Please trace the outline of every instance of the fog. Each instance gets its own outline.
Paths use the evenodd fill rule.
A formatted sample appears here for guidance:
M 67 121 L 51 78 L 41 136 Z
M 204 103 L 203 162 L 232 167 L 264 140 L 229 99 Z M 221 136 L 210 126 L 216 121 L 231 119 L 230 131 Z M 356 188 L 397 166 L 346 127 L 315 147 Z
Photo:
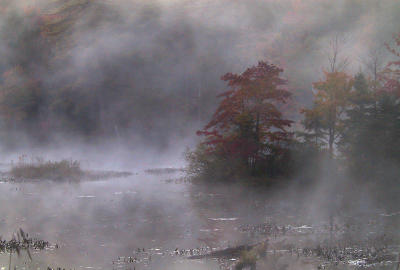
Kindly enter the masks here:
M 49 241 L 50 247 L 42 251 L 34 250 L 32 261 L 24 253 L 12 255 L 12 266 L 18 269 L 60 268 L 71 269 L 234 269 L 235 259 L 191 260 L 187 257 L 230 247 L 255 244 L 268 239 L 270 243 L 266 261 L 257 262 L 258 269 L 359 269 L 365 266 L 375 269 L 398 269 L 400 211 L 398 204 L 398 167 L 396 162 L 382 161 L 388 179 L 397 179 L 378 191 L 377 185 L 359 182 L 345 169 L 346 161 L 322 158 L 291 175 L 281 177 L 287 180 L 265 189 L 228 179 L 220 183 L 214 179 L 198 183 L 192 182 L 184 169 L 189 166 L 184 154 L 190 149 L 194 149 L 201 139 L 195 132 L 209 122 L 220 100 L 216 97 L 228 89 L 220 77 L 228 72 L 240 73 L 264 59 L 284 69 L 283 76 L 293 97 L 285 112 L 295 121 L 291 129 L 302 128 L 300 109 L 313 105 L 313 83 L 323 78 L 336 40 L 339 67 L 350 74 L 362 72 L 369 78 L 374 78 L 373 59 L 379 72 L 392 58 L 385 44 L 394 45 L 393 36 L 400 30 L 400 2 L 395 0 L 261 0 L 222 0 L 218 1 L 168 0 L 27 0 L 0 0 L 0 169 L 3 180 L 0 184 L 0 236 L 7 241 L 21 228 L 34 237 Z M 14 181 L 9 172 L 22 158 L 29 163 L 39 157 L 47 161 L 77 160 L 83 170 L 93 172 L 130 172 L 128 177 L 79 181 L 52 181 L 48 179 Z M 375 249 L 386 252 L 379 263 L 363 257 L 347 259 L 336 265 L 322 256 L 303 259 L 298 250 L 322 245 L 348 248 L 372 254 Z M 1 269 L 9 266 L 9 253 L 3 249 L 0 258 Z
M 228 72 L 239 72 L 260 60 L 267 60 L 282 66 L 300 107 L 310 103 L 312 83 L 322 77 L 322 68 L 327 68 L 331 40 L 339 36 L 341 51 L 339 57 L 350 61 L 346 68 L 351 71 L 367 70 L 365 66 L 372 52 L 380 52 L 383 60 L 386 53 L 384 42 L 390 43 L 399 26 L 396 16 L 399 7 L 397 1 L 354 1 L 253 1 L 244 3 L 240 1 L 197 2 L 189 1 L 123 1 L 114 2 L 106 1 L 52 1 L 3 1 L 2 6 L 0 47 L 2 80 L 5 87 L 10 84 L 20 88 L 33 81 L 40 90 L 32 90 L 35 100 L 29 100 L 25 107 L 15 107 L 14 103 L 25 99 L 23 93 L 13 99 L 6 99 L 6 110 L 13 112 L 3 124 L 8 129 L 2 140 L 14 147 L 25 142 L 48 142 L 61 136 L 78 140 L 82 135 L 92 141 L 99 138 L 121 137 L 130 141 L 144 140 L 150 144 L 165 147 L 172 141 L 190 136 L 208 120 L 217 104 L 215 96 L 226 89 L 219 77 Z M 51 15 L 62 7 L 60 18 Z

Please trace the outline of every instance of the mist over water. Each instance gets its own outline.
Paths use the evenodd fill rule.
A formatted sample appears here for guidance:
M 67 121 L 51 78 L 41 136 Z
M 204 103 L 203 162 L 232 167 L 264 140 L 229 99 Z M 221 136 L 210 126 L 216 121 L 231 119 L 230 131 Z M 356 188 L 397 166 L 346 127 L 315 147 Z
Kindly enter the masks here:
M 149 176 L 144 176 L 142 172 L 141 175 L 122 180 L 87 183 L 67 184 L 54 184 L 50 182 L 14 185 L 6 184 L 1 184 L 2 194 L 10 194 L 2 201 L 2 235 L 7 236 L 12 234 L 16 228 L 20 227 L 36 237 L 45 238 L 50 242 L 59 246 L 59 248 L 35 254 L 32 266 L 40 263 L 49 265 L 76 268 L 94 267 L 110 269 L 113 261 L 117 261 L 119 256 L 127 256 L 139 248 L 172 247 L 185 243 L 183 226 L 192 227 L 187 223 L 192 222 L 190 209 L 184 208 L 186 199 L 181 194 L 186 190 L 179 185 L 168 185 Z M 4 256 L 4 265 L 7 261 L 9 256 Z M 177 215 L 178 211 L 185 215 Z
M 244 186 L 200 186 L 175 182 L 177 174 L 161 175 L 152 175 L 140 170 L 137 174 L 126 178 L 101 181 L 73 183 L 56 183 L 49 181 L 21 183 L 4 183 L 0 184 L 1 202 L 1 236 L 8 239 L 18 228 L 22 228 L 34 237 L 45 239 L 51 243 L 50 248 L 43 251 L 34 251 L 32 262 L 22 251 L 20 256 L 13 255 L 13 265 L 30 269 L 61 266 L 67 269 L 119 269 L 123 268 L 150 269 L 218 269 L 218 264 L 215 260 L 191 261 L 186 259 L 192 249 L 204 248 L 208 245 L 217 248 L 256 242 L 267 237 L 271 239 L 271 255 L 271 260 L 277 259 L 275 252 L 283 252 L 291 246 L 284 242 L 307 245 L 329 239 L 329 224 L 330 208 L 340 209 L 332 205 L 337 199 L 322 197 L 320 188 L 309 190 L 279 188 L 267 192 Z M 397 213 L 392 216 L 384 210 L 362 201 L 363 208 L 357 208 L 357 201 L 335 214 L 335 226 L 355 226 L 359 226 L 356 232 L 349 230 L 351 237 L 362 238 L 379 236 L 383 230 L 388 234 L 395 232 L 398 221 Z M 279 256 L 279 267 L 287 264 L 290 270 L 302 267 L 313 269 L 318 266 L 319 260 L 305 261 L 284 254 Z M 7 266 L 9 258 L 7 253 L 1 256 L 1 264 Z M 343 267 L 329 269 L 355 269 L 351 264 Z M 279 239 L 284 227 L 286 232 L 283 241 Z M 347 232 L 336 231 L 337 237 Z M 129 258 L 135 258 L 135 262 L 129 262 Z M 184 249 L 186 253 L 180 254 Z
M 382 70 L 391 57 L 384 43 L 393 44 L 392 36 L 400 30 L 400 2 L 395 0 L 321 0 L 246 0 L 197 1 L 187 0 L 150 0 L 146 1 L 72 0 L 55 1 L 41 0 L 0 0 L 0 173 L 4 181 L 0 181 L 0 234 L 3 240 L 10 240 L 20 227 L 33 237 L 49 241 L 50 247 L 44 251 L 33 250 L 31 261 L 24 252 L 12 255 L 12 266 L 18 269 L 45 269 L 49 267 L 67 269 L 233 269 L 234 260 L 189 260 L 188 257 L 231 247 L 256 244 L 267 239 L 271 242 L 265 259 L 258 268 L 265 269 L 393 269 L 398 266 L 400 211 L 396 194 L 392 197 L 379 195 L 374 184 L 362 184 L 346 171 L 342 160 L 318 160 L 303 171 L 265 189 L 251 183 L 246 184 L 228 179 L 221 183 L 212 178 L 203 183 L 193 183 L 181 169 L 188 166 L 184 153 L 200 141 L 195 133 L 209 121 L 220 100 L 215 97 L 228 89 L 219 77 L 228 72 L 239 73 L 261 60 L 266 60 L 283 68 L 293 99 L 285 112 L 295 120 L 301 119 L 298 109 L 312 105 L 313 83 L 323 78 L 323 70 L 329 69 L 329 56 L 333 38 L 340 41 L 339 59 L 347 62 L 342 69 L 353 74 L 360 71 L 373 78 L 370 61 L 379 55 L 378 69 Z M 42 156 L 46 161 L 77 160 L 84 171 L 130 172 L 130 176 L 92 181 L 53 181 L 46 179 L 19 182 L 10 180 L 9 171 L 23 156 L 28 162 Z M 359 258 L 345 259 L 338 265 L 326 263 L 326 257 L 308 255 L 307 249 L 332 246 L 359 252 Z M 9 252 L 0 253 L 0 266 L 5 269 L 9 266 Z M 398 179 L 397 164 L 385 166 L 391 178 Z M 386 255 L 370 263 L 364 256 L 375 253 Z M 313 171 L 316 179 L 309 177 L 306 171 Z M 293 129 L 301 125 L 299 120 L 293 124 Z M 389 185 L 382 188 L 389 191 L 394 187 Z

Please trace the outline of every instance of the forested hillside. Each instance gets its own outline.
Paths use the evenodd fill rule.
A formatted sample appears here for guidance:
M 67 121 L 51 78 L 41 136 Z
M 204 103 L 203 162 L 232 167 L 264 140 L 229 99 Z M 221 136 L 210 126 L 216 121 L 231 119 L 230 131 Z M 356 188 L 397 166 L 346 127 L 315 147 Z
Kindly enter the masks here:
M 218 90 L 219 81 L 215 71 L 223 69 L 224 61 L 219 61 L 217 52 L 211 46 L 204 56 L 195 51 L 196 45 L 190 33 L 194 27 L 188 23 L 177 22 L 167 26 L 163 25 L 156 10 L 144 6 L 138 15 L 128 21 L 109 2 L 95 1 L 58 1 L 40 8 L 27 9 L 22 13 L 10 7 L 2 12 L 5 17 L 1 26 L 0 35 L 5 38 L 5 47 L 1 70 L 1 114 L 3 127 L 10 131 L 26 132 L 31 139 L 46 142 L 54 134 L 60 133 L 64 135 L 82 136 L 89 138 L 121 136 L 125 138 L 135 136 L 163 143 L 167 142 L 170 136 L 183 136 L 194 129 L 189 126 L 196 126 L 208 116 L 211 108 L 215 106 L 214 97 Z M 153 34 L 144 38 L 144 33 L 148 28 L 155 29 Z M 205 29 L 203 35 L 209 35 Z

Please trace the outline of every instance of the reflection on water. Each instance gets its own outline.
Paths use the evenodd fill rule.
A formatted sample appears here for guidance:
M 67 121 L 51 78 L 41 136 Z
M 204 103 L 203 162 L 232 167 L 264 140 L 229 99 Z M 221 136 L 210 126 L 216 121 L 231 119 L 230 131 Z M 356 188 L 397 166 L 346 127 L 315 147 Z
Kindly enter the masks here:
M 200 188 L 184 183 L 177 184 L 166 179 L 170 179 L 171 175 L 147 174 L 143 172 L 129 177 L 100 181 L 76 183 L 55 183 L 51 182 L 29 183 L 0 183 L 0 233 L 3 238 L 10 238 L 18 228 L 22 228 L 33 236 L 45 240 L 58 247 L 32 253 L 33 261 L 23 254 L 18 257 L 14 254 L 11 263 L 19 268 L 32 269 L 54 267 L 77 269 L 216 269 L 223 265 L 234 264 L 234 257 L 226 262 L 210 260 L 186 260 L 188 256 L 212 252 L 214 248 L 234 246 L 246 243 L 254 243 L 261 239 L 271 238 L 272 247 L 268 251 L 266 269 L 280 268 L 293 269 L 313 269 L 322 262 L 303 255 L 300 261 L 294 243 L 305 246 L 317 238 L 327 237 L 327 223 L 313 224 L 299 211 L 305 205 L 292 203 L 289 207 L 286 201 L 240 187 L 236 189 Z M 2 266 L 7 268 L 9 257 L 7 253 L 0 256 Z M 345 269 L 358 266 L 355 260 L 354 265 L 338 266 L 334 269 Z

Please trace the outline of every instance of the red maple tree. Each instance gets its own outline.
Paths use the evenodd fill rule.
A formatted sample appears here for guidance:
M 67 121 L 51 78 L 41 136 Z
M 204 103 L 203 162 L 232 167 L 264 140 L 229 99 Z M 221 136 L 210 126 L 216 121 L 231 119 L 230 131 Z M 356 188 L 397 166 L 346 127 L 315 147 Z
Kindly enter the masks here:
M 257 161 L 271 153 L 271 148 L 278 149 L 276 147 L 289 140 L 292 134 L 286 130 L 294 122 L 284 118 L 279 108 L 279 104 L 286 103 L 292 94 L 285 87 L 287 81 L 279 76 L 284 70 L 261 60 L 257 66 L 250 67 L 240 75 L 229 73 L 225 74 L 221 79 L 227 82 L 230 89 L 218 96 L 222 99 L 210 122 L 201 130 L 196 133 L 206 137 L 203 143 L 207 146 L 207 150 L 222 155 L 229 157 L 239 157 L 245 161 L 248 166 L 254 167 Z

